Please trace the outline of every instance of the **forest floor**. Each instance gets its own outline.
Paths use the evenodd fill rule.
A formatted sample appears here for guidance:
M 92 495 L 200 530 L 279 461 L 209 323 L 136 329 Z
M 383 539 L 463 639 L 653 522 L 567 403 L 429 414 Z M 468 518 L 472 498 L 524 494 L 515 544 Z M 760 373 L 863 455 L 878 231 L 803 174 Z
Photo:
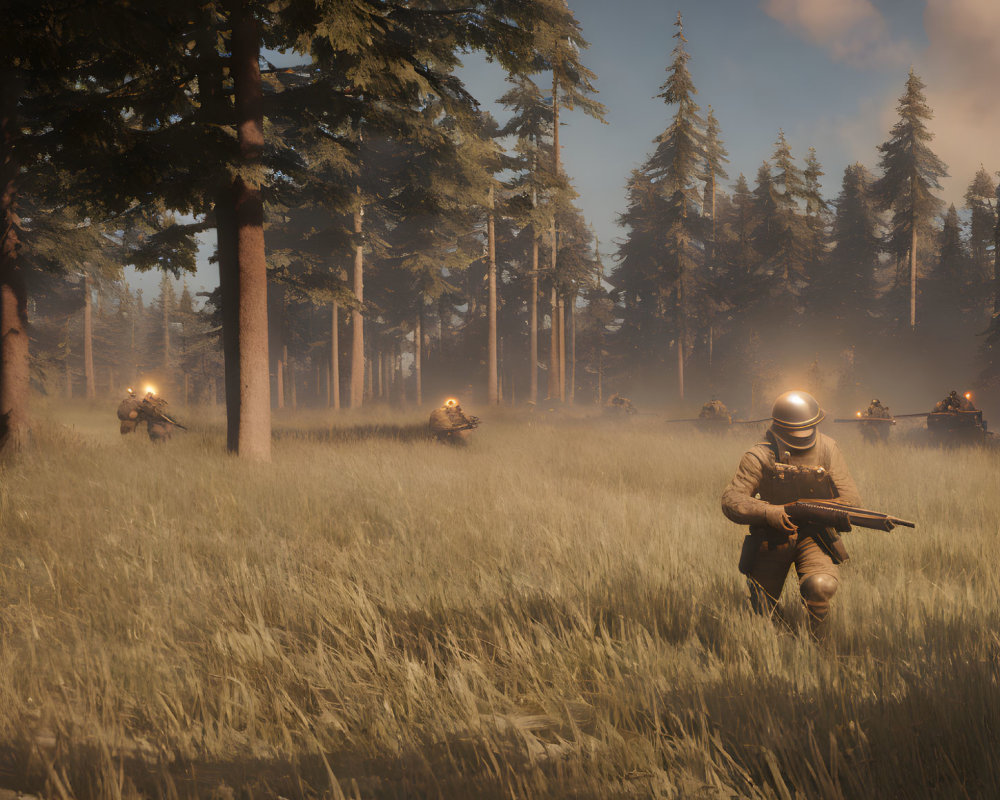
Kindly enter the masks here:
M 175 408 L 180 421 L 201 420 L 163 446 L 118 433 L 113 404 L 38 405 L 33 448 L 21 461 L 0 470 L 0 788 L 57 797 L 349 797 L 368 798 L 679 797 L 992 797 L 1000 783 L 1000 453 L 978 449 L 940 450 L 901 444 L 870 448 L 851 432 L 835 430 L 867 506 L 917 521 L 918 529 L 844 534 L 849 551 L 826 645 L 810 642 L 793 584 L 783 598 L 790 632 L 749 614 L 736 564 L 744 531 L 720 513 L 719 497 L 756 432 L 746 429 L 712 437 L 665 424 L 653 415 L 620 421 L 552 413 L 488 413 L 466 449 L 438 445 L 424 436 L 426 413 L 276 414 L 272 464 L 255 466 L 226 455 L 221 412 Z

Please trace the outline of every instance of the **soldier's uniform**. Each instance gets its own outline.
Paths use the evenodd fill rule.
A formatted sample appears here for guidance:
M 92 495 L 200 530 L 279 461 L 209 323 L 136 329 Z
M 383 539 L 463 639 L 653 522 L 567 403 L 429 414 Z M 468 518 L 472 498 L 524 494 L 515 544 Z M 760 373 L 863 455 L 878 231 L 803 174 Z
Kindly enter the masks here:
M 794 532 L 782 505 L 801 499 L 836 499 L 847 505 L 861 505 L 858 491 L 836 442 L 814 429 L 823 416 L 816 403 L 811 426 L 801 427 L 793 437 L 775 420 L 764 441 L 758 443 L 744 454 L 735 475 L 722 496 L 722 511 L 733 522 L 750 526 L 740 566 L 747 578 L 752 607 L 759 613 L 773 615 L 789 570 L 795 564 L 801 596 L 809 613 L 811 630 L 817 637 L 821 634 L 839 579 L 839 571 L 832 555 L 817 540 L 813 526 L 803 525 Z M 805 431 L 812 435 L 796 439 Z
M 889 408 L 881 404 L 880 400 L 872 399 L 862 418 L 861 433 L 863 438 L 870 443 L 888 442 L 890 423 L 877 422 L 865 424 L 864 419 L 886 419 L 891 420 L 892 416 Z
M 149 392 L 142 402 L 140 417 L 146 421 L 148 436 L 152 442 L 159 443 L 170 439 L 175 426 L 171 420 L 167 418 L 163 410 L 166 401 Z
M 429 421 L 429 428 L 439 442 L 454 444 L 464 444 L 470 430 L 478 424 L 478 419 L 474 417 L 469 417 L 464 414 L 459 403 L 455 400 L 449 400 L 441 407 L 436 409 L 431 413 Z
M 120 433 L 124 435 L 135 431 L 139 423 L 140 407 L 141 401 L 133 396 L 129 396 L 120 403 L 117 409 L 117 416 L 120 421 Z

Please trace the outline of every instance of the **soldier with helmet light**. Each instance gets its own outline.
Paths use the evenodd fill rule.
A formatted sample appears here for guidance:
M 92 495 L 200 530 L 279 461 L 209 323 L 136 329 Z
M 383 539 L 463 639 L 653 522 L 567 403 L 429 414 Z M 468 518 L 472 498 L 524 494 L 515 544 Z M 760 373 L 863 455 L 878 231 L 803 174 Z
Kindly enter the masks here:
M 789 568 L 795 565 L 801 597 L 808 612 L 811 633 L 819 639 L 824 635 L 832 597 L 839 583 L 838 556 L 828 545 L 829 537 L 812 522 L 796 526 L 784 506 L 798 500 L 834 500 L 847 506 L 860 506 L 859 494 L 836 442 L 816 429 L 825 416 L 814 396 L 802 391 L 789 391 L 778 397 L 772 408 L 772 423 L 763 440 L 744 454 L 734 477 L 722 496 L 722 511 L 733 522 L 750 526 L 740 561 L 740 570 L 747 578 L 752 608 L 758 613 L 774 617 Z
M 465 444 L 468 431 L 478 426 L 479 422 L 478 417 L 465 415 L 457 399 L 449 398 L 442 407 L 436 409 L 431 413 L 429 421 L 429 428 L 439 442 L 451 444 Z

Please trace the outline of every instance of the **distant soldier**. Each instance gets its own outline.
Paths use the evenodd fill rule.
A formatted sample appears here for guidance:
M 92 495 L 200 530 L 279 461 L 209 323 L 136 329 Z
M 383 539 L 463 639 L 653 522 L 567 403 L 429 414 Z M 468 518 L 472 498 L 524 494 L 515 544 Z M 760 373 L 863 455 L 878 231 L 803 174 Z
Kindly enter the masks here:
M 891 423 L 883 422 L 875 422 L 868 424 L 864 424 L 865 419 L 884 420 L 892 420 L 891 410 L 886 406 L 882 405 L 879 399 L 872 399 L 862 416 L 861 433 L 866 442 L 873 443 L 883 443 L 889 440 L 889 431 Z
M 171 438 L 174 428 L 186 429 L 165 413 L 166 400 L 158 396 L 150 389 L 142 399 L 138 398 L 133 389 L 128 388 L 129 396 L 119 404 L 117 413 L 121 423 L 120 429 L 122 434 L 133 432 L 139 424 L 145 422 L 149 439 L 154 442 L 162 442 Z
M 722 402 L 714 398 L 712 400 L 703 405 L 699 413 L 699 419 L 704 420 L 723 420 L 727 422 L 731 421 L 732 416 L 728 409 Z
M 131 433 L 135 431 L 140 421 L 141 399 L 137 398 L 133 389 L 130 386 L 127 390 L 129 396 L 122 400 L 117 409 L 117 415 L 120 421 L 120 433 L 123 435 Z
M 971 396 L 967 393 L 964 397 L 959 395 L 957 391 L 952 390 L 947 397 L 935 404 L 934 411 L 936 413 L 946 412 L 971 411 L 976 411 L 977 409 L 971 401 Z
M 429 421 L 429 428 L 440 443 L 455 444 L 466 444 L 468 432 L 479 425 L 479 417 L 465 415 L 458 401 L 453 398 L 449 398 L 442 407 L 436 409 L 431 413 Z
M 851 506 L 861 505 L 859 495 L 844 458 L 834 440 L 817 431 L 817 426 L 825 416 L 814 397 L 805 392 L 786 392 L 777 398 L 772 409 L 772 423 L 764 439 L 744 454 L 736 473 L 721 499 L 723 514 L 733 522 L 750 526 L 740 561 L 740 571 L 746 576 L 753 611 L 774 617 L 789 568 L 795 564 L 799 591 L 809 615 L 810 631 L 816 638 L 822 638 L 831 600 L 839 584 L 838 557 L 830 548 L 823 528 L 811 523 L 795 526 L 784 505 L 801 499 L 832 500 Z
M 637 414 L 637 410 L 630 401 L 629 399 L 623 396 L 618 393 L 614 393 L 607 402 L 605 408 L 606 412 L 617 415 L 633 415 Z

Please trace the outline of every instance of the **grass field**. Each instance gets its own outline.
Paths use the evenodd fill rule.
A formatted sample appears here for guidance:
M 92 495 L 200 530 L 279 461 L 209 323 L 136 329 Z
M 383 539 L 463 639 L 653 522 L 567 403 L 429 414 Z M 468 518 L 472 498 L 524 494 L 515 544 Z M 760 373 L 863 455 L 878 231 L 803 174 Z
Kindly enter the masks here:
M 794 630 L 784 633 L 747 612 L 736 563 L 743 530 L 723 519 L 718 500 L 753 432 L 707 437 L 642 416 L 626 424 L 540 413 L 534 417 L 488 412 L 468 449 L 441 447 L 422 437 L 425 413 L 276 416 L 273 464 L 256 467 L 224 455 L 222 418 L 209 414 L 165 447 L 118 434 L 112 406 L 37 407 L 34 448 L 21 463 L 0 469 L 0 787 L 57 797 L 576 797 L 807 797 L 995 797 L 1000 785 L 1000 453 L 866 446 L 850 432 L 839 437 L 867 505 L 918 521 L 917 531 L 851 532 L 828 647 L 811 644 L 792 584 L 783 601 Z

